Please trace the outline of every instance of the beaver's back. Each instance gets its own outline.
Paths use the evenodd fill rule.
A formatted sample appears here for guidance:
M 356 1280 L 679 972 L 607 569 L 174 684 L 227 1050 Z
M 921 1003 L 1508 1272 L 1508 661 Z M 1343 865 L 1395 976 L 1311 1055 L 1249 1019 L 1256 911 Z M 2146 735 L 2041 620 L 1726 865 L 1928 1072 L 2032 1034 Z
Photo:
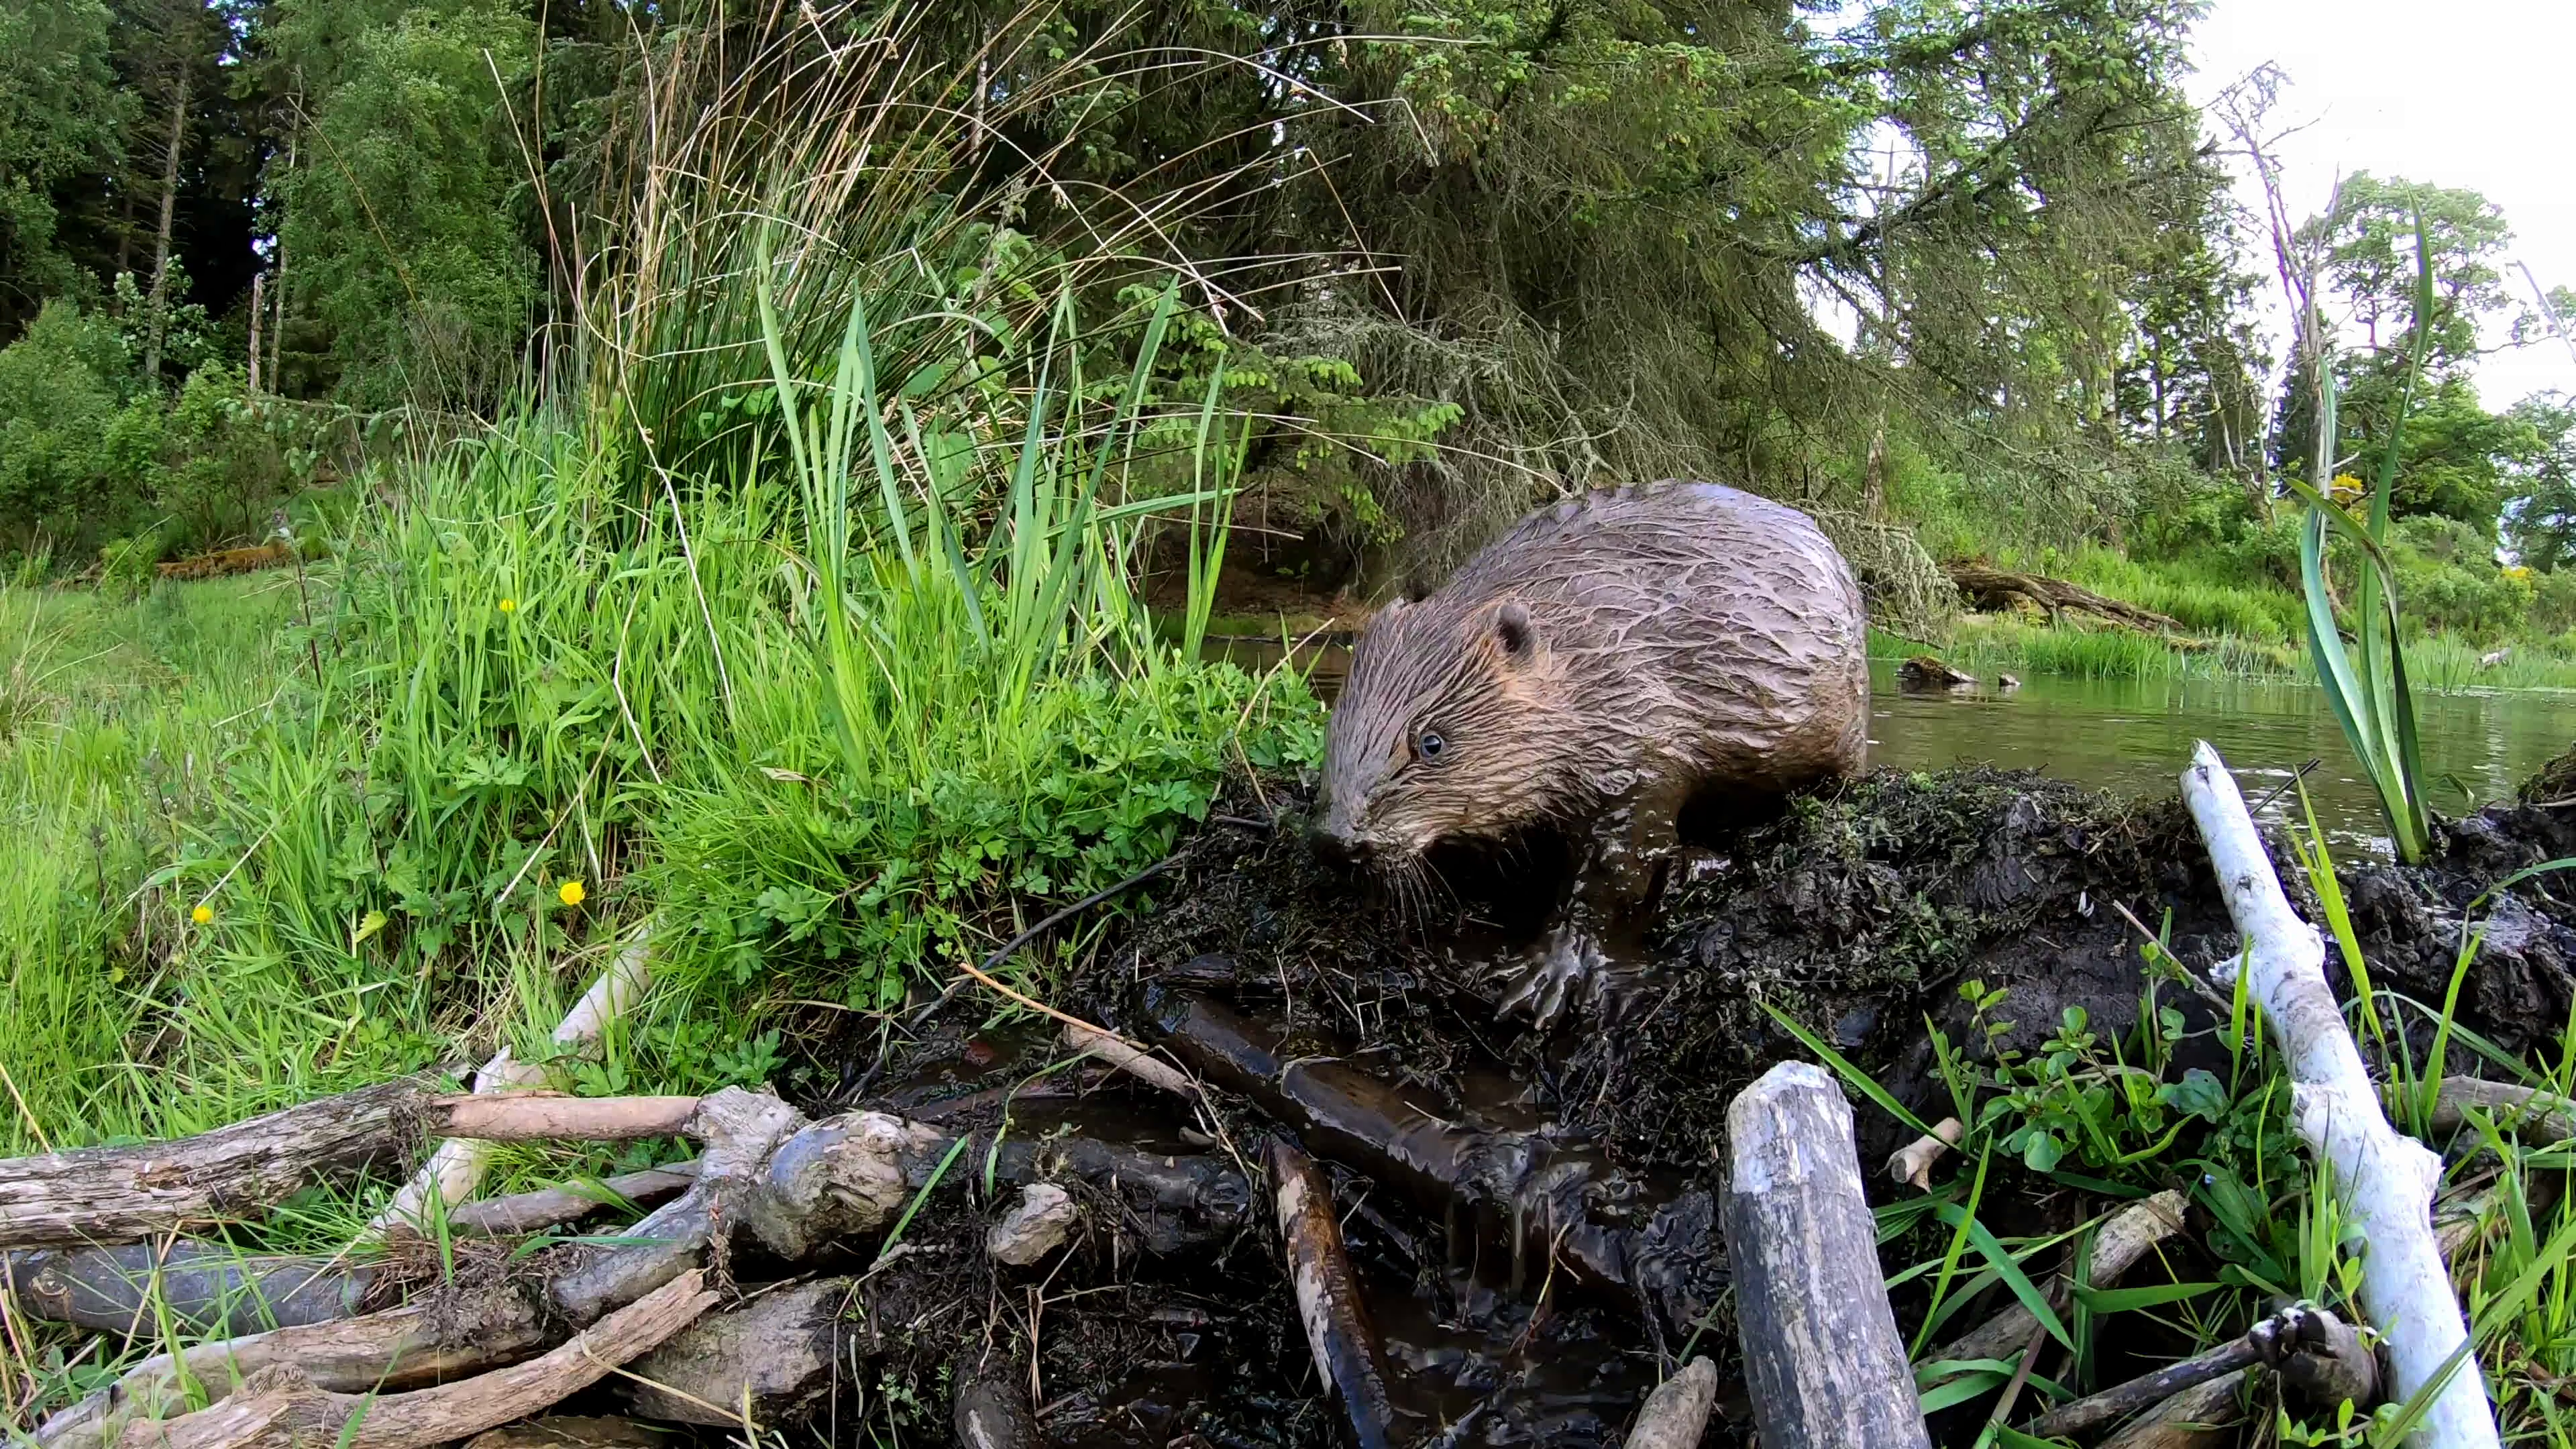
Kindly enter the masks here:
M 1517 596 L 1540 622 L 1574 719 L 1630 746 L 1608 752 L 1651 774 L 1656 761 L 1735 788 L 1784 789 L 1860 768 L 1866 747 L 1866 613 L 1857 585 L 1840 554 L 1802 512 L 1737 489 L 1711 483 L 1669 482 L 1598 493 L 1536 512 L 1478 555 L 1442 593 L 1472 598 Z

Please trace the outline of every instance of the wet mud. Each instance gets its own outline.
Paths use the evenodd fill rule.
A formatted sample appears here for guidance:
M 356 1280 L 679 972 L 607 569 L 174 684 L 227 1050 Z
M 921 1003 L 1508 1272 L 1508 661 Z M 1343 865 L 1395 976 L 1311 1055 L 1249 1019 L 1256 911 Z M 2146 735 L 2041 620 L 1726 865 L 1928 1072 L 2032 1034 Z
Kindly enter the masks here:
M 902 1036 L 851 1028 L 810 1062 L 811 1109 L 865 1103 L 1016 1138 L 1061 1134 L 1231 1162 L 1262 1185 L 1264 1144 L 1282 1135 L 1322 1162 L 1389 1369 L 1398 1443 L 1615 1445 L 1647 1391 L 1688 1353 L 1710 1353 L 1728 1378 L 1707 1443 L 1748 1442 L 1714 1206 L 1729 1098 L 1777 1060 L 1810 1055 L 1773 1014 L 1804 1024 L 1926 1117 L 1943 1115 L 1926 1023 L 1966 1036 L 1965 980 L 2007 989 L 2008 1042 L 2035 1046 L 2074 1005 L 2106 1036 L 2131 1028 L 2145 995 L 2140 925 L 2200 974 L 2236 947 L 2196 834 L 2178 799 L 2124 801 L 2025 773 L 1960 770 L 1928 775 L 1881 771 L 1800 800 L 1763 822 L 1693 822 L 1693 843 L 1662 869 L 1632 995 L 1615 1024 L 1581 1011 L 1542 1032 L 1499 1010 L 1510 970 L 1549 929 L 1574 887 L 1572 851 L 1543 839 L 1439 862 L 1436 888 L 1392 894 L 1317 859 L 1303 840 L 1307 796 L 1296 781 L 1242 782 L 1059 998 L 1068 1010 L 1164 1049 L 1217 1089 L 1197 1108 L 1086 1061 L 1066 1067 L 1049 1031 L 995 1024 L 990 1001 L 961 997 Z M 1029 1385 L 1043 1441 L 1068 1445 L 1332 1445 L 1349 1433 L 1320 1387 L 1288 1287 L 1266 1189 L 1234 1237 L 1173 1252 L 1097 1191 L 1069 1254 L 1031 1269 L 1001 1268 L 977 1250 L 988 1215 L 967 1162 L 905 1236 L 917 1250 L 875 1272 L 869 1300 L 881 1347 L 854 1412 L 941 1421 L 964 1376 L 1006 1373 Z M 2576 998 L 2576 910 L 2535 881 L 2481 904 L 2504 876 L 2576 851 L 2575 811 L 2508 805 L 2442 828 L 2440 859 L 2423 869 L 2348 862 L 2342 885 L 2380 985 L 2438 1007 L 2450 984 L 2464 917 L 2486 922 L 2485 951 L 2460 985 L 2460 1021 L 2507 1052 L 2555 1043 Z M 2096 1209 L 2063 1192 L 1996 1209 L 2024 1229 L 2079 1221 Z M 1860 1104 L 1861 1157 L 1870 1172 L 1906 1135 L 1885 1112 Z M 2169 985 L 2162 998 L 2204 1033 L 2217 1008 Z M 2276 843 L 2294 900 L 2307 888 Z

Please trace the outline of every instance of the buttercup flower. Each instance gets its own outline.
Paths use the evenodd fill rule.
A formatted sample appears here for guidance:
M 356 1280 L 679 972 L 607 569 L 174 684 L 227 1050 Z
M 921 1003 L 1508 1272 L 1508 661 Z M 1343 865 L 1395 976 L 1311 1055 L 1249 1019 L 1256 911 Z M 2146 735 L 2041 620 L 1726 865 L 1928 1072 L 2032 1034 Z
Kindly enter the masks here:
M 193 907 L 190 914 L 192 919 L 196 924 L 203 925 L 209 923 L 214 916 L 210 904 L 200 903 Z
M 516 603 L 514 598 L 505 597 L 501 599 L 498 606 L 500 611 L 505 614 L 512 613 L 516 610 Z
M 566 880 L 556 893 L 565 906 L 578 906 L 586 897 L 586 891 L 580 880 Z

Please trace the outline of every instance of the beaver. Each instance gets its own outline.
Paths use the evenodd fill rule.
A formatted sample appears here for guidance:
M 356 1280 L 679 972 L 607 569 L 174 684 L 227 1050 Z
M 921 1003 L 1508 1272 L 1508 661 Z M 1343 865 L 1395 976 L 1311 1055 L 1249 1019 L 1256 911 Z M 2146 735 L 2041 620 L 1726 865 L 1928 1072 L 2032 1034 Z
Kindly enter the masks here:
M 1805 513 L 1715 482 L 1667 482 L 1600 492 L 1535 512 L 1473 558 L 1446 586 L 1417 602 L 1390 602 L 1366 626 L 1329 723 L 1316 841 L 1323 850 L 1398 876 L 1424 869 L 1425 852 L 1444 840 L 1504 841 L 1535 827 L 1562 830 L 1588 845 L 1567 919 L 1513 983 L 1503 1004 L 1551 1022 L 1575 986 L 1602 992 L 1602 929 L 1641 911 L 1685 807 L 1727 814 L 1862 767 L 1867 744 L 1866 610 L 1849 566 Z

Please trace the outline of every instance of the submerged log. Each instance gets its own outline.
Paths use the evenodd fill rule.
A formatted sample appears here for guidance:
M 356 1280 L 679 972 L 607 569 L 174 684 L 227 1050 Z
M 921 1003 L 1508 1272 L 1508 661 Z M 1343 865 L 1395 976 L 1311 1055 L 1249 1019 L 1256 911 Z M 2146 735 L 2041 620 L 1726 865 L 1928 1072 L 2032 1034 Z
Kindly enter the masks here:
M 1933 655 L 1922 654 L 1905 659 L 1897 672 L 1901 689 L 1911 692 L 1933 692 L 1971 689 L 1978 683 L 1976 677 L 1959 670 Z
M 1726 1197 L 1725 1230 L 1753 1415 L 1765 1449 L 1897 1449 L 1930 1444 L 1879 1266 L 1875 1222 L 1865 1198 L 1849 1105 L 1829 1075 L 1812 1064 L 1788 1061 L 1773 1068 L 1733 1100 L 1727 1117 L 1732 1169 Z
M 1267 1152 L 1290 1281 L 1316 1367 L 1328 1393 L 1341 1404 L 1359 1449 L 1389 1449 L 1397 1440 L 1383 1348 L 1368 1317 L 1342 1239 L 1329 1183 L 1310 1157 L 1283 1139 L 1273 1139 Z
M 1446 1119 L 1435 1105 L 1410 1097 L 1349 1062 L 1329 1057 L 1286 1057 L 1275 1034 L 1204 996 L 1149 988 L 1149 1008 L 1172 1049 L 1203 1077 L 1248 1096 L 1296 1132 L 1307 1147 L 1404 1192 L 1437 1221 L 1457 1215 L 1512 1256 L 1512 1291 L 1521 1291 L 1552 1262 L 1573 1270 L 1578 1282 L 1627 1299 L 1679 1334 L 1707 1309 L 1718 1288 L 1713 1197 L 1608 1166 L 1569 1144 L 1526 1132 L 1482 1131 Z
M 997 1375 L 974 1375 L 962 1380 L 953 1405 L 953 1428 L 959 1449 L 1040 1449 L 1041 1439 L 1025 1395 L 1016 1384 Z

